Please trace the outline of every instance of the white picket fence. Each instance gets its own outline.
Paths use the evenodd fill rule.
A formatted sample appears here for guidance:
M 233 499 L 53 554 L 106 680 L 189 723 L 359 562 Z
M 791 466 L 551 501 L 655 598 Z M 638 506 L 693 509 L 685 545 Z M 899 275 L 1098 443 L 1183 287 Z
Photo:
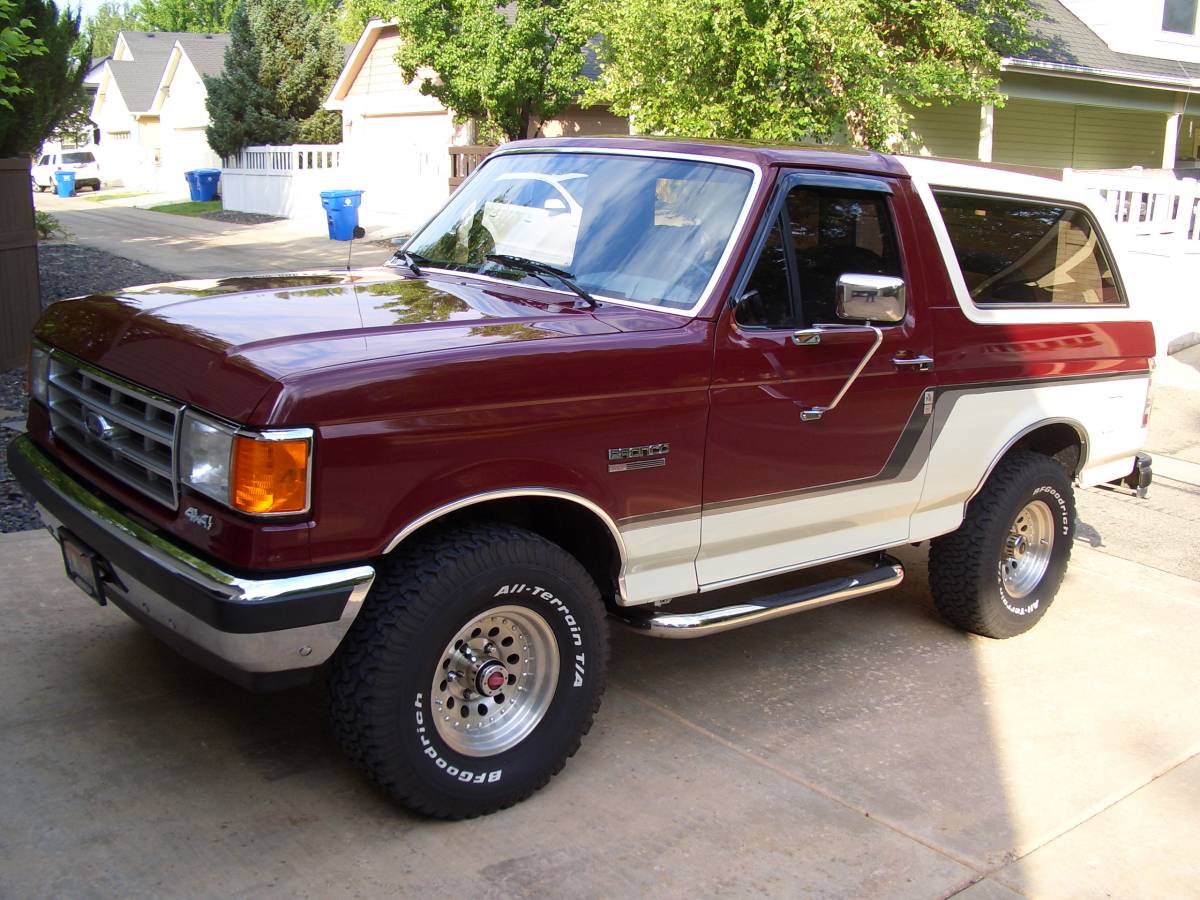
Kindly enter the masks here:
M 343 148 L 339 145 L 250 146 L 225 159 L 222 166 L 221 189 L 224 209 L 292 218 L 321 214 L 320 191 L 350 187 L 343 165 Z
M 292 218 L 321 217 L 320 191 L 335 189 L 364 190 L 359 220 L 365 224 L 400 232 L 418 226 L 437 210 L 449 194 L 450 156 L 446 145 L 424 146 L 413 143 L 360 142 L 360 146 L 334 145 L 250 146 L 224 160 L 221 185 L 224 209 Z
M 1066 169 L 1063 180 L 1098 194 L 1110 217 L 1108 228 L 1134 238 L 1180 240 L 1200 247 L 1200 182 L 1193 178 L 1179 179 L 1163 176 L 1078 171 Z

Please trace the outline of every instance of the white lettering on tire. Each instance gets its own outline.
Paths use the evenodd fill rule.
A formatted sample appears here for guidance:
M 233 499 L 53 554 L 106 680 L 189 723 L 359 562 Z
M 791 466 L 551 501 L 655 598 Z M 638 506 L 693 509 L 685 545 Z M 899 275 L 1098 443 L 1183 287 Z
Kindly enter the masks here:
M 433 761 L 438 768 L 457 781 L 464 783 L 480 784 L 497 782 L 501 780 L 503 770 L 499 769 L 482 772 L 477 774 L 469 770 L 461 769 L 451 764 L 439 754 L 437 749 L 426 735 L 423 712 L 423 694 L 418 692 L 414 703 L 418 737 L 423 749 L 423 754 Z
M 529 593 L 536 597 L 545 601 L 558 610 L 563 616 L 563 620 L 570 632 L 575 646 L 582 647 L 582 638 L 581 631 L 574 616 L 564 602 L 550 592 L 536 585 L 521 584 L 503 585 L 495 592 L 494 597 L 524 593 Z

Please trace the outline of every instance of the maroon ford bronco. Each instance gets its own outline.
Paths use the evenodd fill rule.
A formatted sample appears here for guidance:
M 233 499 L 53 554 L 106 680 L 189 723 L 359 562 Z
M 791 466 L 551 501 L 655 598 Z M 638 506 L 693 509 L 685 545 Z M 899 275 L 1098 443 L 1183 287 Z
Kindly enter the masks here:
M 1025 632 L 1047 612 L 1067 566 L 1075 523 L 1073 486 L 1121 480 L 1143 493 L 1151 475 L 1143 444 L 1155 338 L 1136 313 L 1096 210 L 1064 184 L 990 169 L 829 149 L 731 146 L 635 139 L 521 141 L 498 150 L 383 268 L 159 284 L 57 302 L 35 327 L 28 434 L 12 444 L 10 463 L 60 545 L 67 576 L 99 603 L 117 606 L 188 657 L 256 690 L 284 686 L 328 673 L 334 733 L 358 765 L 392 796 L 429 815 L 464 818 L 524 799 L 559 771 L 590 726 L 604 688 L 610 618 L 658 638 L 696 637 L 889 588 L 905 574 L 886 549 L 930 539 L 930 592 L 949 624 L 997 639 Z M 729 607 L 703 600 L 716 589 L 838 560 L 850 574 L 814 576 L 806 587 Z

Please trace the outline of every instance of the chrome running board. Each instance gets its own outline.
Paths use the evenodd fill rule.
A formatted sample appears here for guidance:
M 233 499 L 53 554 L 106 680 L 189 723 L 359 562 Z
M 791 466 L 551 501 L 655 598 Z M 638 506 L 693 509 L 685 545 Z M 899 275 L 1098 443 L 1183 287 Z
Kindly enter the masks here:
M 904 569 L 900 562 L 884 555 L 875 569 L 857 575 L 834 578 L 811 586 L 767 596 L 753 602 L 694 613 L 658 613 L 641 609 L 623 610 L 617 617 L 618 621 L 634 631 L 654 637 L 673 639 L 695 638 L 731 630 L 889 589 L 899 585 L 904 580 Z

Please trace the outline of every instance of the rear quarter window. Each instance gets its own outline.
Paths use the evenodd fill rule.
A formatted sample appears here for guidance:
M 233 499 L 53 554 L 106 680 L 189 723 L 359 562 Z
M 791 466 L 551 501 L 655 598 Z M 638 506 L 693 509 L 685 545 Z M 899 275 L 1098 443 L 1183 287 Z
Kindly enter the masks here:
M 1065 204 L 937 190 L 933 191 L 971 300 L 978 306 L 1081 306 L 1126 304 L 1098 228 L 1086 210 Z

